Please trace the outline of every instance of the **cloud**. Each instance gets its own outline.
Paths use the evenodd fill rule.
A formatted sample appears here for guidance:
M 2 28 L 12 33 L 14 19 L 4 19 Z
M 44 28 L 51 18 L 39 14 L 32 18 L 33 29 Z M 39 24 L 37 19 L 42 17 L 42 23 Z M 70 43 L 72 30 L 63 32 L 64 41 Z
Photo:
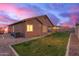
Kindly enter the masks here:
M 0 24 L 4 23 L 2 24 L 6 23 L 4 24 L 10 24 L 16 21 L 18 21 L 22 19 L 28 18 L 34 16 L 35 14 L 31 9 L 21 8 L 16 7 L 16 4 L 0 4 Z
M 73 17 L 75 16 L 72 15 L 72 13 L 78 17 L 77 20 L 79 17 L 78 18 L 79 15 L 79 7 L 78 9 L 79 5 L 79 4 L 66 4 L 62 3 L 64 4 L 60 3 L 62 4 L 56 3 L 48 3 L 50 4 L 45 3 L 41 4 L 43 3 L 40 4 L 36 3 L 37 4 L 33 3 L 25 4 L 26 3 L 20 4 L 22 3 L 17 4 L 19 3 L 15 4 L 11 4 L 5 3 L 3 4 L 4 3 L 0 4 L 0 19 L 1 25 L 3 21 L 5 24 L 5 22 L 9 24 L 10 23 L 21 20 L 27 18 L 33 17 L 46 14 L 47 16 L 48 14 L 48 16 L 54 24 L 58 25 L 65 24 L 72 25 L 70 24 L 74 23 L 74 19 L 77 19 Z

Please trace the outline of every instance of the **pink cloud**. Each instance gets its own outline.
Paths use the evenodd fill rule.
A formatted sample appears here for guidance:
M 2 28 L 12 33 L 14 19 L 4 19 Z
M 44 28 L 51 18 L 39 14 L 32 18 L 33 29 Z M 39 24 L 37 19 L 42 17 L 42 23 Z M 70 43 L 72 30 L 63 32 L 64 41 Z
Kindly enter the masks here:
M 26 18 L 31 17 L 35 15 L 35 12 L 31 9 L 19 8 L 15 6 L 17 5 L 11 4 L 0 4 L 0 12 L 1 10 L 4 11 L 9 15 L 9 13 L 15 15 L 15 16 L 23 19 L 24 18 Z
M 36 14 L 35 13 L 34 11 L 30 9 L 20 8 L 16 7 L 16 5 L 14 4 L 9 4 L 5 3 L 3 4 L 4 3 L 0 4 L 0 11 L 4 11 L 6 15 L 5 16 L 1 15 L 0 16 L 0 22 L 4 22 L 5 23 L 6 21 L 7 24 L 0 24 L 1 27 L 4 26 L 10 23 L 16 22 L 16 20 L 18 21 L 19 20 L 27 18 L 32 17 Z M 8 16 L 8 18 L 5 17 Z M 15 20 L 13 20 L 14 18 Z
M 73 12 L 75 12 L 79 11 L 79 7 L 78 6 L 74 6 L 69 9 L 69 10 Z

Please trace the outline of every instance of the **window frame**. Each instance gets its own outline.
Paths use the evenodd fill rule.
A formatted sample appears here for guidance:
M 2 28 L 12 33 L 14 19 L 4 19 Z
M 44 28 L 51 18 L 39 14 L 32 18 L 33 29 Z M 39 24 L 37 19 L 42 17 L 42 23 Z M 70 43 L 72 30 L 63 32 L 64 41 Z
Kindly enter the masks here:
M 27 24 L 26 27 L 27 27 L 26 31 L 27 29 L 27 32 L 33 32 L 33 24 Z

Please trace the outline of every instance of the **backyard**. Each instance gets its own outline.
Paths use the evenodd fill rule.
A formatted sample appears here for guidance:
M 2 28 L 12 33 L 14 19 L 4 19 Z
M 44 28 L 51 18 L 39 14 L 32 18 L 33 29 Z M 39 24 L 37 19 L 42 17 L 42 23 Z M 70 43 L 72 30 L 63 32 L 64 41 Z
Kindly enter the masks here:
M 68 32 L 55 32 L 57 33 L 53 33 L 42 38 L 35 39 L 30 41 L 24 42 L 19 44 L 13 45 L 12 46 L 16 51 L 19 55 L 24 56 L 64 56 L 65 54 L 68 41 L 70 33 Z

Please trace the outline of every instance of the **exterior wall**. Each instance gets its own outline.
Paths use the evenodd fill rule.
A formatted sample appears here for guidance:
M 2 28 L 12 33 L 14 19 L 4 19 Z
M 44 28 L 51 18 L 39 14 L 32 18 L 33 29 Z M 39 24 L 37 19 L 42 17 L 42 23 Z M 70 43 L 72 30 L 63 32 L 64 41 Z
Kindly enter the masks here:
M 44 34 L 46 34 L 48 31 L 50 26 L 51 28 L 52 26 L 52 25 L 47 16 L 40 16 L 42 17 L 37 17 L 33 18 L 25 19 L 21 22 L 18 22 L 13 24 L 9 26 L 10 31 L 8 32 L 20 32 L 25 34 L 25 37 L 31 37 L 38 36 Z M 27 25 L 33 25 L 33 31 L 32 32 L 28 32 L 27 29 Z
M 47 16 L 42 16 L 37 18 L 38 19 L 43 23 L 43 25 L 49 26 L 53 26 L 51 23 L 50 18 L 49 20 Z
M 43 33 L 47 33 L 48 31 L 48 27 L 44 25 L 42 25 L 42 31 Z
M 79 39 L 79 26 L 76 26 L 75 31 L 75 33 Z
M 26 22 L 26 37 L 33 37 L 38 36 L 42 34 L 42 24 L 37 21 L 37 20 L 32 19 L 27 21 Z M 33 25 L 33 31 L 31 32 L 27 32 L 27 25 Z
M 19 32 L 23 34 L 25 37 L 25 22 L 21 22 L 23 23 L 19 23 L 15 25 L 14 26 L 14 32 Z
M 9 26 L 8 32 L 11 33 L 13 32 L 13 26 Z
M 9 32 L 12 33 L 13 31 L 16 32 L 20 32 L 25 34 L 25 37 L 32 37 L 39 36 L 48 32 L 48 27 L 42 24 L 38 21 L 34 19 L 35 20 L 31 19 L 29 20 L 28 20 L 25 22 L 20 23 L 10 26 L 9 27 Z M 33 32 L 27 32 L 27 25 L 33 25 Z M 14 30 L 13 28 L 14 26 Z
M 10 33 L 15 32 L 19 32 L 24 34 L 25 36 L 25 23 L 23 21 L 22 23 L 14 24 L 16 25 L 9 26 L 9 31 Z
M 23 22 L 21 23 L 17 23 L 19 24 L 14 25 L 14 32 L 20 32 L 25 33 L 25 23 Z

